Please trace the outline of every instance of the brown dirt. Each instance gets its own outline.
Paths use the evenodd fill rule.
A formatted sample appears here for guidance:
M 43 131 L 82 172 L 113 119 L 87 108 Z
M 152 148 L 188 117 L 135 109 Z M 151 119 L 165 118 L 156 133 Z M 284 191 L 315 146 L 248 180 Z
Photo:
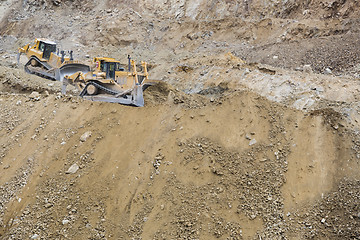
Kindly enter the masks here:
M 359 79 L 358 22 L 359 4 L 355 1 L 271 1 L 266 5 L 261 1 L 168 1 L 165 5 L 159 1 L 123 1 L 121 8 L 118 1 L 33 1 L 0 1 L 0 12 L 4 14 L 0 26 L 0 239 L 360 239 L 360 197 Z M 150 61 L 150 78 L 164 80 L 161 84 L 149 87 L 144 93 L 145 107 L 137 108 L 115 104 L 85 101 L 77 96 L 78 92 L 73 87 L 67 96 L 60 95 L 60 83 L 25 74 L 21 65 L 14 64 L 16 49 L 36 37 L 47 37 L 58 41 L 63 49 L 74 49 L 77 58 L 84 59 L 86 54 L 93 56 L 104 55 L 126 61 L 126 53 L 136 59 Z

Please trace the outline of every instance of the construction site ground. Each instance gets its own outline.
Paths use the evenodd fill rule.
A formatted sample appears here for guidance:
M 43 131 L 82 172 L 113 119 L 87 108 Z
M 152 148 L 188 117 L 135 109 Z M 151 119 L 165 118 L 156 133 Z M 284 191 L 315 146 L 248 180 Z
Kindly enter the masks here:
M 26 1 L 0 0 L 0 239 L 360 239 L 360 102 L 360 27 L 359 23 L 360 3 L 356 1 L 338 0 L 262 1 L 148 0 L 130 1 L 30 0 Z M 74 51 L 75 59 L 86 61 L 95 56 L 113 57 L 126 64 L 128 53 L 136 60 L 149 62 L 149 77 L 163 82 L 144 90 L 145 107 L 139 108 L 124 105 L 83 100 L 72 86 L 66 95 L 61 95 L 61 83 L 25 73 L 23 67 L 26 59 L 16 62 L 17 49 L 32 41 L 39 36 L 56 41 L 62 49 Z

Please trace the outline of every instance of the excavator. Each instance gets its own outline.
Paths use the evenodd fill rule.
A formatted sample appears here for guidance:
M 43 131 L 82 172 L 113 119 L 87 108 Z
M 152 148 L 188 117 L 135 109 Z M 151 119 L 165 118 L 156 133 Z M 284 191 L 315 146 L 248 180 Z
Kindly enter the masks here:
M 77 61 L 73 60 L 73 52 L 69 50 L 70 57 L 65 57 L 66 54 L 65 51 L 61 51 L 59 55 L 59 50 L 57 51 L 56 43 L 47 39 L 40 38 L 35 40 L 35 42 L 32 46 L 30 43 L 19 49 L 17 57 L 18 64 L 19 63 L 21 54 L 23 53 L 27 55 L 28 60 L 24 67 L 24 68 L 27 73 L 34 74 L 47 79 L 61 81 L 65 75 L 70 75 L 76 72 L 81 71 L 84 73 L 90 71 L 90 67 L 87 65 Z
M 94 57 L 92 64 L 92 70 L 87 72 L 79 71 L 71 75 L 65 75 L 63 79 L 62 92 L 64 95 L 66 92 L 66 87 L 70 84 L 76 87 L 80 92 L 80 96 L 87 100 L 97 101 L 117 103 L 136 106 L 140 107 L 144 106 L 143 90 L 150 86 L 160 82 L 157 80 L 149 80 L 146 61 L 141 63 L 142 72 L 138 72 L 136 62 L 128 56 L 128 68 L 126 72 L 125 68 L 120 63 L 120 62 L 112 58 L 100 57 Z

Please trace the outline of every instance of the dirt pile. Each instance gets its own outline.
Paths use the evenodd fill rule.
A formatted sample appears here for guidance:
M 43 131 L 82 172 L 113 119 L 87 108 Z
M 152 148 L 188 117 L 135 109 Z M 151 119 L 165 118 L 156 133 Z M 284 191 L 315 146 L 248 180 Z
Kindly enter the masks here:
M 0 239 L 312 239 L 360 239 L 359 188 L 360 130 L 358 25 L 359 2 L 346 0 L 282 1 L 172 1 L 121 1 L 70 1 L 66 0 L 20 1 L 5 0 L 0 2 L 0 156 Z M 136 108 L 114 104 L 85 101 L 77 96 L 78 92 L 73 88 L 65 96 L 60 94 L 61 83 L 49 81 L 25 73 L 16 61 L 16 48 L 32 41 L 36 36 L 56 40 L 62 50 L 74 50 L 75 59 L 86 59 L 86 55 L 114 57 L 125 63 L 127 53 L 134 59 L 148 61 L 150 78 L 164 81 L 144 91 L 145 107 Z

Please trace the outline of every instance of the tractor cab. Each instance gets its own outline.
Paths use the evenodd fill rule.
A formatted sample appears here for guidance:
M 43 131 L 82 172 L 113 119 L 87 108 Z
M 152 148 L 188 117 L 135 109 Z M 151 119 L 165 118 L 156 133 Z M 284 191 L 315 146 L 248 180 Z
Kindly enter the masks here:
M 52 52 L 56 53 L 56 43 L 49 41 L 41 39 L 38 44 L 39 44 L 38 46 L 39 52 L 40 50 L 43 54 L 42 58 L 49 60 L 50 57 Z
M 106 74 L 106 79 L 115 79 L 116 73 L 118 71 L 124 71 L 124 69 L 125 68 L 121 67 L 120 62 L 116 61 L 115 59 L 109 58 L 95 58 L 94 60 L 96 64 L 96 70 L 97 70 Z

